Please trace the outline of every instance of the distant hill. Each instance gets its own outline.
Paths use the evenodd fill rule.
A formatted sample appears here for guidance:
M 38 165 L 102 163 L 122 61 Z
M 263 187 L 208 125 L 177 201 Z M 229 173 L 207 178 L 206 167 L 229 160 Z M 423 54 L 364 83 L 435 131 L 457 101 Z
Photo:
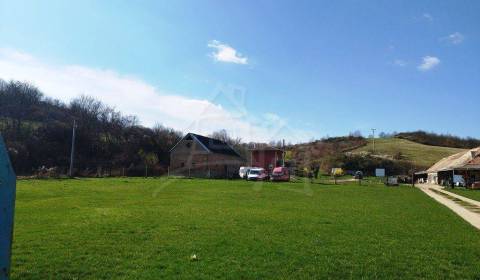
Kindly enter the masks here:
M 465 150 L 465 149 L 428 145 L 417 143 L 409 140 L 394 137 L 390 138 L 381 138 L 375 139 L 375 155 L 381 155 L 396 160 L 405 160 L 413 162 L 416 166 L 429 167 L 439 160 L 445 157 Z M 370 139 L 366 145 L 351 151 L 354 153 L 358 153 L 362 152 L 367 153 L 371 153 L 373 149 L 373 143 Z
M 407 132 L 399 133 L 395 135 L 396 138 L 400 138 L 427 145 L 457 148 L 470 149 L 475 148 L 480 146 L 480 139 L 476 139 L 471 137 L 463 138 L 451 135 L 438 134 L 429 132 L 422 131 Z
M 371 175 L 377 167 L 381 166 L 396 174 L 406 174 L 412 170 L 426 169 L 438 161 L 443 158 L 459 152 L 465 151 L 467 149 L 427 145 L 408 140 L 395 137 L 375 138 L 375 151 L 373 154 L 373 144 L 371 139 L 360 137 L 347 136 L 349 137 L 342 137 L 328 138 L 307 143 L 299 144 L 288 147 L 287 158 L 295 163 L 298 170 L 318 168 L 324 173 L 328 173 L 331 168 L 336 167 L 340 167 L 350 170 L 362 170 Z

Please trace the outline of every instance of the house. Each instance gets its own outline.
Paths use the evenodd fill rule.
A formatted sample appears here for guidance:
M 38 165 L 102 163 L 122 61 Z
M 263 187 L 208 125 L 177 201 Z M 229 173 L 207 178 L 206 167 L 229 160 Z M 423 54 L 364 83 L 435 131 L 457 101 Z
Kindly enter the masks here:
M 170 151 L 170 158 L 169 173 L 173 175 L 206 178 L 232 178 L 238 176 L 239 167 L 244 165 L 244 160 L 231 146 L 224 142 L 219 140 L 192 133 L 187 133 Z
M 273 147 L 260 147 L 251 149 L 251 159 L 250 166 L 255 167 L 261 167 L 270 172 L 276 167 L 283 166 L 284 151 L 281 149 Z
M 455 175 L 461 175 L 468 186 L 475 182 L 480 181 L 480 147 L 458 153 L 442 159 L 427 170 L 422 172 L 416 173 L 416 177 L 426 179 L 428 183 L 443 185 L 448 182 L 452 182 Z

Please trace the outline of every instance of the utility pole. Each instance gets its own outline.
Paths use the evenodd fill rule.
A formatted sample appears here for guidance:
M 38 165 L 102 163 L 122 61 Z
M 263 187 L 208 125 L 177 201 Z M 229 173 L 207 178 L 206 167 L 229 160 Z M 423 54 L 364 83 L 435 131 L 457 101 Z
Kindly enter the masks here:
M 375 130 L 377 129 L 373 128 L 372 129 L 373 134 L 372 132 L 373 147 L 373 155 L 375 152 Z
M 75 139 L 75 135 L 76 123 L 75 119 L 73 123 L 72 134 L 71 151 L 70 160 L 69 177 L 73 177 L 73 171 L 74 161 Z

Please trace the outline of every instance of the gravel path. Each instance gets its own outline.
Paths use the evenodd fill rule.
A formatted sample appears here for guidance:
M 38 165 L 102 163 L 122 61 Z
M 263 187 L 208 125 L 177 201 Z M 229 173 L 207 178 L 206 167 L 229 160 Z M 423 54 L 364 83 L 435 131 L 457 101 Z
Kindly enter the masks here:
M 438 202 L 444 205 L 450 209 L 469 223 L 478 229 L 480 229 L 480 202 L 449 192 L 441 188 L 440 186 L 431 184 L 422 184 L 417 186 L 418 188 Z

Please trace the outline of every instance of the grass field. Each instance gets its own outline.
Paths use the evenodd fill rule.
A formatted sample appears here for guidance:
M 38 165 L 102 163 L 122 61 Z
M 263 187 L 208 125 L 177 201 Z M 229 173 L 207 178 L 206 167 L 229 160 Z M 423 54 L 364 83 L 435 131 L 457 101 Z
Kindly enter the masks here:
M 408 140 L 396 138 L 380 138 L 375 140 L 375 154 L 382 154 L 392 156 L 399 152 L 401 152 L 405 159 L 412 161 L 421 166 L 429 167 L 441 159 L 450 155 L 463 151 L 463 149 L 444 147 L 432 146 L 416 143 Z M 372 151 L 373 147 L 373 143 L 370 139 L 368 145 L 364 146 L 353 151 L 353 152 Z
M 480 201 L 480 190 L 474 190 L 462 188 L 457 188 L 453 189 L 449 188 L 447 190 L 449 191 L 477 201 Z
M 330 185 L 295 183 L 253 183 L 242 181 L 170 179 L 143 179 L 119 178 L 114 179 L 36 180 L 18 181 L 15 238 L 13 249 L 13 279 L 209 279 L 213 278 L 250 279 L 376 278 L 384 279 L 427 278 L 480 279 L 480 233 L 444 207 L 438 204 L 416 189 L 408 187 L 388 188 L 381 185 Z M 199 256 L 197 262 L 190 259 L 192 254 Z

